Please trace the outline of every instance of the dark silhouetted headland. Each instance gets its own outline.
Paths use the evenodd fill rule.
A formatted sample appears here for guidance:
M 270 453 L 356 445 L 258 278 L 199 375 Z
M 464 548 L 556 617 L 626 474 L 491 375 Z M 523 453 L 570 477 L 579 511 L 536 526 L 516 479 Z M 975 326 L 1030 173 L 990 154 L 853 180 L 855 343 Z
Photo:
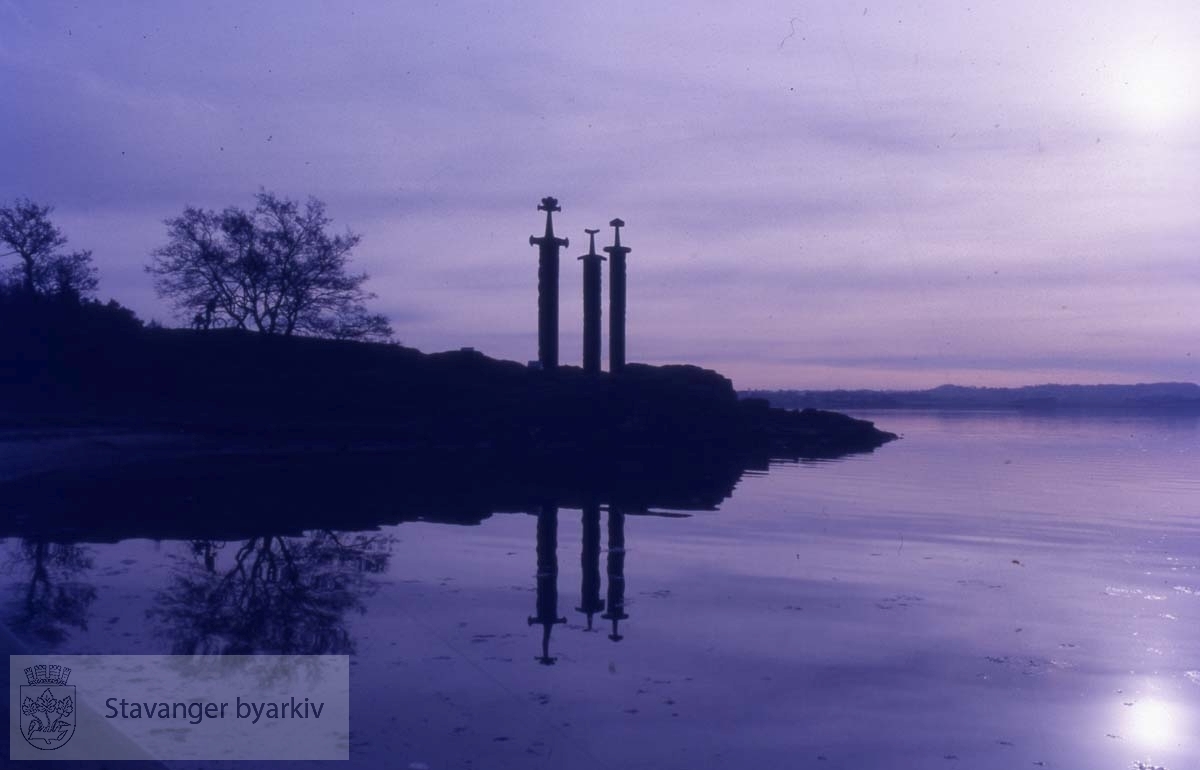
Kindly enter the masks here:
M 222 515 L 233 529 L 259 526 L 254 511 L 290 527 L 381 523 L 381 519 L 430 516 L 475 522 L 497 509 L 525 509 L 547 498 L 569 507 L 594 500 L 647 507 L 713 507 L 729 493 L 744 470 L 778 459 L 822 458 L 872 450 L 895 437 L 867 422 L 820 411 L 790 412 L 739 397 L 728 378 L 697 367 L 628 364 L 618 376 L 561 366 L 552 372 L 491 358 L 472 350 L 427 354 L 400 345 L 265 335 L 245 331 L 144 328 L 119 305 L 31 303 L 24 305 L 0 343 L 0 423 L 8 427 L 86 426 L 190 435 L 207 447 L 201 458 L 106 469 L 102 480 L 86 467 L 5 483 L 3 495 L 11 503 L 54 487 L 59 510 L 41 520 L 83 527 L 97 509 L 119 530 L 117 518 L 146 522 L 162 499 L 191 500 L 195 509 L 158 517 L 158 536 L 182 536 Z M 263 505 L 226 503 L 229 488 Z M 36 528 L 34 520 L 16 523 L 21 532 Z M 466 488 L 444 479 L 473 479 Z
M 561 367 L 551 373 L 467 350 L 428 354 L 399 345 L 264 335 L 234 330 L 143 329 L 131 324 L 126 327 L 41 328 L 5 338 L 2 351 L 4 420 L 9 424 L 90 424 L 167 429 L 268 438 L 324 438 L 375 440 L 416 447 L 497 447 L 519 452 L 550 451 L 622 452 L 666 448 L 705 453 L 735 449 L 799 457 L 871 450 L 890 438 L 868 423 L 826 414 L 792 414 L 757 401 L 741 401 L 728 378 L 694 366 L 627 365 L 622 375 L 586 375 L 577 367 Z

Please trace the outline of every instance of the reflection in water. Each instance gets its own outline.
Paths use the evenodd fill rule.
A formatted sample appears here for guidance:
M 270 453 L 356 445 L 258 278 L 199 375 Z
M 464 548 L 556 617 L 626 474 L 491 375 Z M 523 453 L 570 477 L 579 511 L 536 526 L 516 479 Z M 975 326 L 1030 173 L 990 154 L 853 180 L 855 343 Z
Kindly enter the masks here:
M 587 615 L 587 630 L 592 630 L 594 613 L 607 609 L 601 617 L 612 622 L 612 631 L 609 638 L 616 642 L 624 638 L 619 633 L 618 622 L 629 617 L 625 612 L 624 541 L 624 512 L 618 507 L 610 504 L 608 512 L 608 553 L 607 566 L 608 582 L 607 601 L 601 599 L 600 550 L 600 505 L 587 503 L 582 510 L 582 539 L 581 556 L 582 578 L 580 606 L 575 609 Z M 536 659 L 544 665 L 554 664 L 557 658 L 550 655 L 549 646 L 553 625 L 566 623 L 566 617 L 558 617 L 557 505 L 547 504 L 542 507 L 538 515 L 536 548 L 538 569 L 536 579 L 537 615 L 528 617 L 528 625 L 542 624 L 542 654 Z
M 324 529 L 302 537 L 259 536 L 242 542 L 231 554 L 232 563 L 226 566 L 217 564 L 226 544 L 214 541 L 192 541 L 191 550 L 194 558 L 157 597 L 149 618 L 163 622 L 162 632 L 171 640 L 174 654 L 350 654 L 355 646 L 346 627 L 345 615 L 351 610 L 364 611 L 363 598 L 374 589 L 367 577 L 386 570 L 391 540 L 379 534 L 339 534 Z
M 536 510 L 545 500 L 570 509 L 598 502 L 616 502 L 630 509 L 713 510 L 729 496 L 747 468 L 766 468 L 766 460 L 718 453 L 697 458 L 689 454 L 626 458 L 620 462 L 602 456 L 581 464 L 571 457 L 548 456 L 535 462 L 497 454 L 315 452 L 290 455 L 224 454 L 177 459 L 163 458 L 96 468 L 68 468 L 0 483 L 0 537 L 52 537 L 67 529 L 82 539 L 109 542 L 129 539 L 234 541 L 269 533 L 293 535 L 322 529 L 363 530 L 417 520 L 475 525 L 499 511 Z
M 378 496 L 328 508 L 345 528 L 430 517 L 451 521 L 454 493 L 478 502 L 476 524 L 493 511 L 534 511 L 546 500 L 558 505 L 560 599 L 548 615 L 572 620 L 540 649 L 541 627 L 519 627 L 531 612 L 529 592 L 509 591 L 514 569 L 525 586 L 536 559 L 533 517 L 500 513 L 478 528 L 401 524 L 406 564 L 398 559 L 365 618 L 344 612 L 359 653 L 355 762 L 362 766 L 461 766 L 487 755 L 493 765 L 717 766 L 786 767 L 1107 768 L 1200 768 L 1195 727 L 1200 706 L 1200 648 L 1195 631 L 1200 574 L 1195 434 L 1102 423 L 1079 425 L 961 416 L 948 427 L 921 415 L 888 419 L 907 439 L 871 461 L 772 469 L 770 477 L 748 479 L 720 515 L 666 522 L 640 516 L 688 495 L 625 496 L 602 487 L 509 489 L 494 475 L 481 490 L 473 466 L 429 474 L 421 487 L 390 489 L 399 474 L 377 462 L 328 478 L 314 464 L 301 467 L 310 478 L 333 484 L 379 473 Z M 165 588 L 179 601 L 177 575 L 200 583 L 198 616 L 250 537 L 263 531 L 252 506 L 302 506 L 296 536 L 322 500 L 299 484 L 279 503 L 266 487 L 292 483 L 292 475 L 272 474 L 249 488 L 220 479 L 161 487 L 156 520 L 150 503 L 136 503 L 123 530 L 100 518 L 87 538 L 144 537 L 115 546 L 94 538 L 95 568 L 68 578 L 97 586 L 86 634 L 67 625 L 69 645 L 127 653 L 132 610 Z M 22 609 L 36 550 L 31 541 L 4 573 L 4 606 Z M 640 611 L 626 646 L 584 632 L 587 608 L 606 637 L 609 589 L 619 597 L 614 615 Z M 237 535 L 202 516 L 166 518 L 195 492 L 206 507 L 238 497 L 221 516 L 246 528 Z M 145 489 L 106 481 L 79 482 L 104 515 Z M 50 516 L 26 526 L 0 484 L 0 527 L 59 526 Z M 551 722 L 523 695 L 525 681 L 553 704 Z M 511 708 L 497 707 L 501 694 L 478 673 L 513 689 Z M 151 541 L 170 524 L 181 528 L 162 549 Z M 685 578 L 687 595 L 649 592 Z M 632 549 L 632 585 L 623 586 L 625 543 Z M 61 585 L 51 554 L 42 552 L 51 585 Z M 403 709 L 371 708 L 395 700 L 398 684 L 404 689 Z M 22 546 L 16 539 L 4 545 L 1 565 Z M 539 654 L 563 664 L 544 668 L 529 659 Z M 138 566 L 120 569 L 117 559 L 138 555 Z M 121 624 L 102 622 L 120 602 Z M 440 662 L 449 644 L 464 653 Z M 24 512 L 47 508 L 32 497 Z
M 582 529 L 581 568 L 582 580 L 580 605 L 576 610 L 587 615 L 587 629 L 592 630 L 594 613 L 604 610 L 605 604 L 600 595 L 601 585 L 600 560 L 600 505 L 592 503 L 584 506 L 582 510 Z
M 537 584 L 537 616 L 528 618 L 528 625 L 540 624 L 543 628 L 542 645 L 542 655 L 537 659 L 544 665 L 550 665 L 556 662 L 556 658 L 549 656 L 549 643 L 553 625 L 566 623 L 566 617 L 558 617 L 557 564 L 557 523 L 558 509 L 556 505 L 548 504 L 542 506 L 538 516 L 537 527 Z
M 215 571 L 216 554 L 224 547 L 226 543 L 209 540 L 194 540 L 189 543 L 194 556 L 202 560 L 206 571 L 211 573 Z
M 607 598 L 608 610 L 601 617 L 612 622 L 612 632 L 608 637 L 614 641 L 619 641 L 623 638 L 618 632 L 618 621 L 629 618 L 625 611 L 625 578 L 624 574 L 625 558 L 624 512 L 616 506 L 610 506 L 608 513 L 608 589 Z
M 95 587 L 79 580 L 79 574 L 93 567 L 90 550 L 80 545 L 25 538 L 9 560 L 9 570 L 28 576 L 23 578 L 5 614 L 14 632 L 24 637 L 50 645 L 61 644 L 69 635 L 69 628 L 86 630 L 89 611 L 98 594 Z

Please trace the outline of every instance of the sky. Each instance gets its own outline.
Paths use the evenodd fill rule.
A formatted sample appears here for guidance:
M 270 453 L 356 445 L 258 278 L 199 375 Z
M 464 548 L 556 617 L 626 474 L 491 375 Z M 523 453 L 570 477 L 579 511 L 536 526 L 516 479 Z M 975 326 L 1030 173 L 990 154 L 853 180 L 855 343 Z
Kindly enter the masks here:
M 571 241 L 562 259 L 560 343 L 564 363 L 580 360 L 583 229 L 602 228 L 598 247 L 612 243 L 608 220 L 621 217 L 629 256 L 628 356 L 648 364 L 692 363 L 722 371 L 740 388 L 874 388 L 1200 380 L 1200 4 L 1193 2 L 725 2 L 290 2 L 69 3 L 0 1 L 0 206 L 22 196 L 50 204 L 72 247 L 93 249 L 102 299 L 115 298 L 147 319 L 181 325 L 142 269 L 183 207 L 250 207 L 258 189 L 323 200 L 336 226 L 362 235 L 354 256 L 402 343 L 429 351 L 470 347 L 519 362 L 536 358 L 536 252 L 527 239 L 543 229 L 539 198 L 558 197 L 557 232 Z

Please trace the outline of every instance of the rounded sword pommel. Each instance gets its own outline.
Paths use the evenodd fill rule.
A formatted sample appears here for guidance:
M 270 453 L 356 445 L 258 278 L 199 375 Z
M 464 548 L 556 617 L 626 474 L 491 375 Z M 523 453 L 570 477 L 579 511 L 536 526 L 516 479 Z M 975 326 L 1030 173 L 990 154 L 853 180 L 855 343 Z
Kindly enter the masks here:
M 619 218 L 615 218 L 608 223 L 614 228 L 614 242 L 613 246 L 605 247 L 602 249 L 607 253 L 618 255 L 623 255 L 628 253 L 630 249 L 621 245 L 620 234 L 620 229 L 625 225 L 624 221 Z
M 598 234 L 601 231 L 597 229 L 586 229 L 585 227 L 585 233 L 592 235 Z
M 543 198 L 537 208 L 537 210 L 550 212 L 561 211 L 557 198 L 547 196 Z

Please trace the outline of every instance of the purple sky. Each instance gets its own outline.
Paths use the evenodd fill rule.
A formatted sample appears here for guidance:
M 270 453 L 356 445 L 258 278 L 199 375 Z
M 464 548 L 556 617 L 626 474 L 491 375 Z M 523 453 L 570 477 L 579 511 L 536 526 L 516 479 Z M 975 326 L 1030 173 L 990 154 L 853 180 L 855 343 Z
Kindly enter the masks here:
M 259 186 L 290 196 L 322 198 L 336 222 L 364 235 L 356 256 L 403 343 L 428 350 L 473 346 L 491 355 L 524 361 L 536 357 L 536 252 L 527 239 L 542 228 L 537 199 L 555 194 L 563 205 L 556 229 L 572 239 L 563 262 L 562 357 L 580 360 L 580 255 L 587 249 L 583 230 L 623 217 L 630 254 L 629 359 L 717 367 L 741 387 L 868 387 L 1200 380 L 1200 3 L 751 2 L 625 3 L 114 3 L 0 2 L 0 201 L 24 195 L 51 204 L 73 247 L 94 249 L 103 297 L 114 297 L 146 317 L 175 322 L 141 269 L 166 233 L 161 221 L 188 206 L 250 205 Z

